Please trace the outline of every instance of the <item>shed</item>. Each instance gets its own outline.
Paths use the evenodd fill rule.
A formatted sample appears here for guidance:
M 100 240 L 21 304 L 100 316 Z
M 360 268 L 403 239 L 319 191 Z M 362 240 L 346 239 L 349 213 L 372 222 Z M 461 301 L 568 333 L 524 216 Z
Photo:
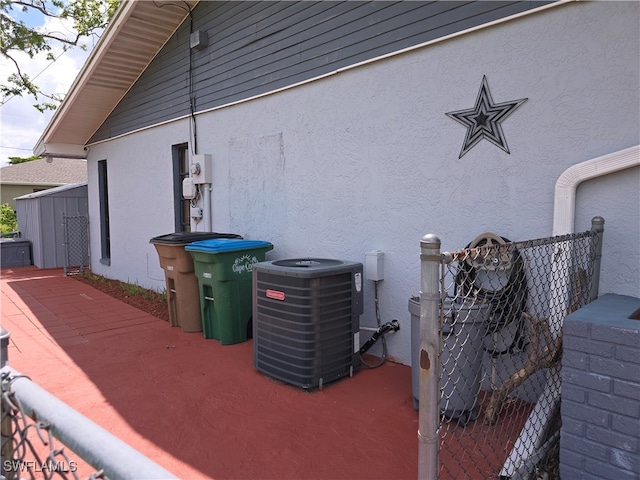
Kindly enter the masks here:
M 88 193 L 87 182 L 65 185 L 26 195 L 16 198 L 16 210 L 19 228 L 22 238 L 30 240 L 32 244 L 33 264 L 40 268 L 58 268 L 87 263 L 88 255 Z

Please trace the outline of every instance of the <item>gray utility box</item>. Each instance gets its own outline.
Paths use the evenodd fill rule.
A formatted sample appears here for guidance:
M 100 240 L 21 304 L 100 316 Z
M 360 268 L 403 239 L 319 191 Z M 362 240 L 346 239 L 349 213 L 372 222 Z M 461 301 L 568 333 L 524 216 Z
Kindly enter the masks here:
M 253 266 L 253 322 L 254 366 L 258 371 L 284 382 L 304 388 L 321 387 L 327 383 L 352 374 L 360 368 L 359 341 L 359 319 L 363 311 L 362 264 L 348 261 L 312 258 L 299 258 L 258 263 Z

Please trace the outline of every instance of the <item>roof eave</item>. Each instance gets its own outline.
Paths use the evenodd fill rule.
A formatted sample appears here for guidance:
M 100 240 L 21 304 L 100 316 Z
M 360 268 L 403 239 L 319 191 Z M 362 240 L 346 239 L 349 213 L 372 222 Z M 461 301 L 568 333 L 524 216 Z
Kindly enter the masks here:
M 123 1 L 116 11 L 113 17 L 76 77 L 63 101 L 59 106 L 42 134 L 33 149 L 33 154 L 39 156 L 47 156 L 51 154 L 47 149 L 47 140 L 51 133 L 64 119 L 73 106 L 73 101 L 88 81 L 93 71 L 94 71 L 123 24 L 130 15 L 136 2 Z M 74 150 L 79 147 L 83 149 L 84 145 L 74 145 Z
M 123 1 L 78 74 L 63 101 L 58 108 L 34 147 L 32 152 L 38 156 L 76 158 L 86 158 L 85 144 L 91 136 L 85 138 L 86 134 L 74 134 L 71 142 L 67 141 L 63 142 L 56 138 L 56 132 L 66 123 L 71 122 L 70 117 L 75 114 L 74 109 L 76 102 L 91 79 L 97 72 L 103 59 L 124 27 L 132 16 L 139 2 L 135 1 Z M 156 51 L 148 55 L 144 64 L 139 66 L 136 76 L 131 81 L 124 93 L 114 94 L 109 100 L 108 105 L 103 105 L 103 110 L 95 114 L 103 121 L 135 82 L 158 52 L 189 14 L 185 7 L 184 17 L 177 17 L 172 33 L 167 35 L 163 42 Z M 190 0 L 188 4 L 192 9 L 199 0 Z M 156 7 L 159 2 L 153 2 Z

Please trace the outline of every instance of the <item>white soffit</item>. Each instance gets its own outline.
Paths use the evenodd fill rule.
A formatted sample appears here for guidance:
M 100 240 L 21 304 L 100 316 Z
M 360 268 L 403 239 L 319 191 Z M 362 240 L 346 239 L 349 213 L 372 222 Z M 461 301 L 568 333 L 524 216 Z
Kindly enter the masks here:
M 84 146 L 107 117 L 188 15 L 188 8 L 192 8 L 197 4 L 197 0 L 188 0 L 184 2 L 174 2 L 170 0 L 140 1 L 124 0 L 120 7 L 73 83 L 68 93 L 34 148 L 34 154 L 45 155 L 49 144 L 64 144 Z

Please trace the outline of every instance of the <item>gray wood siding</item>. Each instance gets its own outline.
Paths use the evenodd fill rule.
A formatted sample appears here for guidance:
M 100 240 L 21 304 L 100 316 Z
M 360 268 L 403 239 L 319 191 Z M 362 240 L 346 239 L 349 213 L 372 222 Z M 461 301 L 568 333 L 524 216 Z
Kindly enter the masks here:
M 318 76 L 343 67 L 444 36 L 533 8 L 551 2 L 545 1 L 493 1 L 463 2 L 459 1 L 347 2 L 322 1 L 232 2 L 202 1 L 192 11 L 193 29 L 207 32 L 209 45 L 205 50 L 191 52 L 192 77 L 195 111 L 200 111 L 246 98 Z M 95 134 L 90 142 L 102 140 L 140 128 L 189 114 L 189 71 L 190 57 L 189 40 L 190 22 L 188 18 L 167 43 Z

